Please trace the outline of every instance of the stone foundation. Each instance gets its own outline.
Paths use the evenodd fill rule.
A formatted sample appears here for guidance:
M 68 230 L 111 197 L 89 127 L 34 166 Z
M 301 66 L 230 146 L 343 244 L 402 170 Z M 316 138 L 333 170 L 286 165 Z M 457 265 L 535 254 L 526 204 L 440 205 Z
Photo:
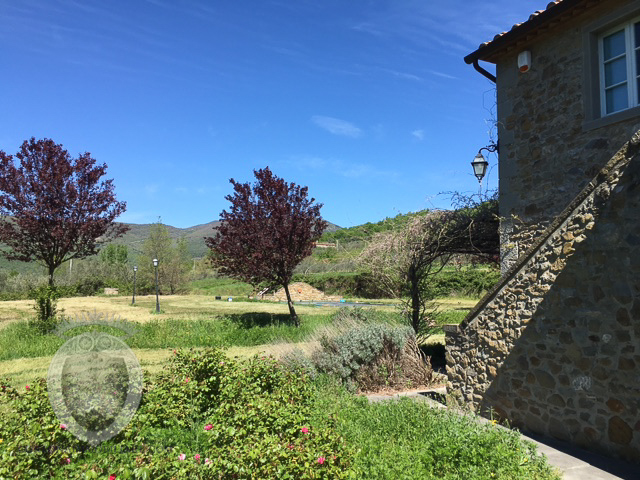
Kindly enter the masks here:
M 483 299 L 460 326 L 446 326 L 448 388 L 464 402 L 485 416 L 491 410 L 517 427 L 577 444 L 586 448 L 640 462 L 640 153 L 640 133 L 607 163 L 598 175 L 514 263 L 498 286 Z

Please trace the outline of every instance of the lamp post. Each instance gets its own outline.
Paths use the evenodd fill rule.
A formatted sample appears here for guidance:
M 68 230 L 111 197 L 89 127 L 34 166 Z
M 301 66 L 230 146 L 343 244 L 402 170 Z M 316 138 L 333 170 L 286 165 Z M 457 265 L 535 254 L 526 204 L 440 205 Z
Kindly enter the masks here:
M 135 303 L 136 287 L 136 273 L 138 268 L 139 267 L 135 266 L 133 268 L 134 273 L 133 288 L 132 305 L 136 304 Z
M 158 284 L 158 260 L 159 259 L 155 258 L 153 259 L 153 263 L 155 270 L 155 274 L 156 294 L 156 313 L 160 313 L 159 301 Z

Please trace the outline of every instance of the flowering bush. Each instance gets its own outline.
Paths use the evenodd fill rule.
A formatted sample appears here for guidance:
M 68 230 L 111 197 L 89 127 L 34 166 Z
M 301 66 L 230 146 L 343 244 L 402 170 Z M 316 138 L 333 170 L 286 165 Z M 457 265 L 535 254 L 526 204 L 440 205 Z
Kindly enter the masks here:
M 30 389 L 10 387 L 8 381 L 0 382 L 0 414 L 6 409 L 9 415 L 0 415 L 0 478 L 204 478 L 348 478 L 354 453 L 337 433 L 331 420 L 319 425 L 311 425 L 314 389 L 305 376 L 293 373 L 280 366 L 271 358 L 255 357 L 245 362 L 230 361 L 219 349 L 201 352 L 176 352 L 164 372 L 147 382 L 138 412 L 128 426 L 111 440 L 93 449 L 79 441 L 56 418 L 49 404 L 44 380 L 31 384 Z

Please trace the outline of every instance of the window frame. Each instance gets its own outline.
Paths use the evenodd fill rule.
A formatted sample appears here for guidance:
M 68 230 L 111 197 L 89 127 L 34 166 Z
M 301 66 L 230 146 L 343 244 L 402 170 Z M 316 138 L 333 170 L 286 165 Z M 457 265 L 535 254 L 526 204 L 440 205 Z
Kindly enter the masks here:
M 598 37 L 598 56 L 600 91 L 600 110 L 602 118 L 639 106 L 638 78 L 640 72 L 639 67 L 636 63 L 636 51 L 640 49 L 640 46 L 635 47 L 635 24 L 640 22 L 640 16 L 619 24 L 602 33 Z M 623 55 L 625 56 L 626 76 L 624 82 L 620 82 L 616 87 L 626 82 L 627 102 L 627 107 L 607 113 L 606 92 L 608 88 L 605 81 L 605 64 L 607 61 L 604 57 L 604 39 L 609 36 L 618 32 L 623 32 L 625 42 L 625 50 Z
M 582 28 L 583 46 L 583 82 L 582 86 L 584 113 L 583 122 L 583 131 L 586 131 L 619 122 L 640 117 L 640 104 L 632 105 L 624 109 L 607 114 L 604 95 L 603 65 L 601 60 L 603 56 L 601 52 L 603 38 L 608 35 L 636 22 L 640 21 L 640 0 L 633 0 L 628 4 L 607 15 L 602 16 Z M 638 99 L 640 101 L 640 91 L 637 91 Z M 637 71 L 640 75 L 640 63 Z

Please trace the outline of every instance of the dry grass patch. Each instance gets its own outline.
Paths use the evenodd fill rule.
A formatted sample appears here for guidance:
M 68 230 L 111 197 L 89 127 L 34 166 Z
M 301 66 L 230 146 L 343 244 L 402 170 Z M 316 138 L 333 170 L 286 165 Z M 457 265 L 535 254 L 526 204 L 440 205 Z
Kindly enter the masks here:
M 39 377 L 46 377 L 52 356 L 45 357 L 25 358 L 4 361 L 0 362 L 0 378 L 11 377 L 11 383 L 15 386 L 26 385 L 32 383 Z M 152 374 L 157 373 L 165 368 L 168 360 L 172 354 L 173 349 L 132 349 L 142 368 Z M 225 350 L 225 354 L 230 358 L 236 357 L 242 359 L 246 359 L 256 355 L 271 355 L 277 358 L 281 356 L 282 352 L 277 345 L 270 344 L 247 347 L 231 347 Z M 304 351 L 311 351 L 311 347 L 308 342 L 290 344 Z M 204 348 L 194 348 L 194 350 L 201 350 Z
M 193 318 L 194 314 L 215 315 L 237 314 L 250 312 L 254 313 L 289 314 L 287 304 L 259 302 L 225 301 L 216 301 L 211 296 L 199 295 L 182 295 L 160 296 L 160 302 L 161 314 L 155 314 L 156 299 L 154 295 L 136 296 L 136 305 L 131 306 L 131 297 L 116 296 L 112 297 L 103 297 L 99 296 L 63 298 L 58 301 L 58 308 L 63 310 L 63 314 L 72 317 L 90 313 L 95 311 L 135 322 L 145 323 L 153 319 L 188 319 Z M 0 329 L 12 322 L 29 317 L 34 314 L 33 306 L 34 300 L 21 300 L 17 301 L 0 301 Z M 298 314 L 332 313 L 340 307 L 319 307 L 312 305 L 300 305 L 295 307 Z

